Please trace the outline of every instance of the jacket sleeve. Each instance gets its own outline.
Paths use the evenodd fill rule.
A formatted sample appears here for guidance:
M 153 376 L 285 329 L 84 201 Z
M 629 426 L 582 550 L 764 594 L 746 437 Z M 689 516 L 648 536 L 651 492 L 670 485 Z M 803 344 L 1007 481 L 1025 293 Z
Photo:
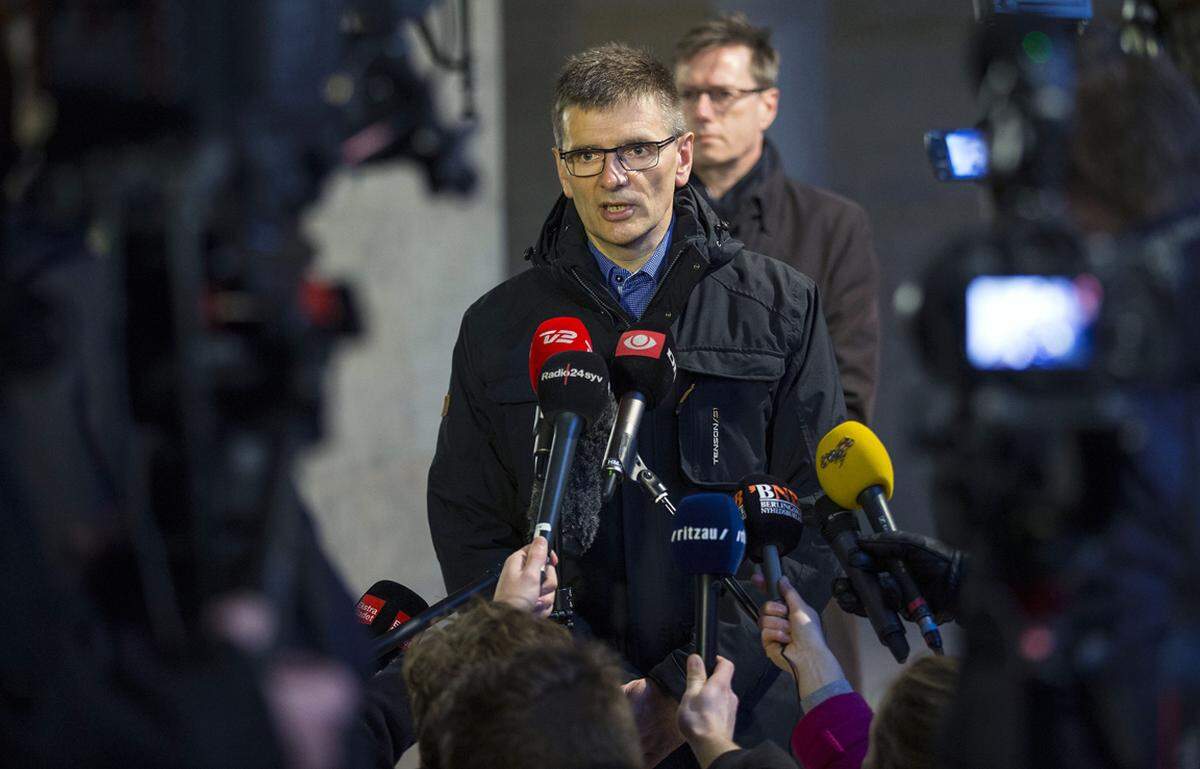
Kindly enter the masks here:
M 873 716 L 871 709 L 857 692 L 835 696 L 821 703 L 805 714 L 795 727 L 791 741 L 793 753 L 807 769 L 860 769 L 867 752 L 870 726 Z
M 879 366 L 880 324 L 878 300 L 880 287 L 879 267 L 869 222 L 865 211 L 856 205 L 849 205 L 834 224 L 829 241 L 825 275 L 822 284 L 825 318 L 833 343 L 845 398 L 846 409 L 850 418 L 869 424 L 872 417 Z
M 523 544 L 518 526 L 516 480 L 497 454 L 498 433 L 489 413 L 483 384 L 472 362 L 471 314 L 469 309 L 462 323 L 453 354 L 450 385 L 444 406 L 435 455 L 428 476 L 427 511 L 432 539 L 448 592 L 452 592 L 466 585 L 489 569 L 499 566 L 507 556 Z

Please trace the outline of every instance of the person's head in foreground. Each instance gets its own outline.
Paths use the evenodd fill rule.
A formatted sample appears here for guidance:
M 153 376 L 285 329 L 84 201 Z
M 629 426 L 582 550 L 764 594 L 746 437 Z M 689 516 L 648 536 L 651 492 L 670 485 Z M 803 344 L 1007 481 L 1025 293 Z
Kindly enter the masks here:
M 937 750 L 949 706 L 955 695 L 959 678 L 959 661 L 953 657 L 930 656 L 920 658 L 907 667 L 886 692 L 872 721 L 868 753 L 863 764 L 863 769 L 921 769 L 938 767 Z
M 614 654 L 595 642 L 558 644 L 524 649 L 504 659 L 468 666 L 428 711 L 421 731 L 435 748 L 427 753 L 423 741 L 421 753 L 422 769 L 524 769 L 528 767 L 554 767 L 558 769 L 642 769 L 639 737 L 630 707 L 623 692 L 621 671 Z

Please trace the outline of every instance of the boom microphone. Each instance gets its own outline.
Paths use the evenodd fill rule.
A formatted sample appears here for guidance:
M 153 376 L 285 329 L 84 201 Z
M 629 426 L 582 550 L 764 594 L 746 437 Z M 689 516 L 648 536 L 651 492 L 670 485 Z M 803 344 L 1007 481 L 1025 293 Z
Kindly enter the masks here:
M 798 546 L 804 530 L 797 493 L 785 484 L 767 475 L 753 474 L 742 479 L 734 496 L 734 501 L 741 512 L 747 529 L 748 544 L 747 553 L 753 562 L 763 564 L 769 595 L 772 600 L 780 600 L 778 583 L 782 575 L 780 557 L 792 551 Z
M 876 435 L 867 426 L 855 421 L 846 421 L 829 431 L 818 444 L 817 475 L 822 488 L 831 499 L 847 511 L 861 505 L 875 533 L 892 532 L 897 530 L 887 503 L 893 492 L 893 467 L 888 453 Z M 901 591 L 906 610 L 919 627 L 927 645 L 936 654 L 942 654 L 943 646 L 937 623 L 902 559 L 894 558 L 885 562 Z
M 603 496 L 604 501 L 611 499 L 621 478 L 631 476 L 636 450 L 637 431 L 645 411 L 656 407 L 670 392 L 676 376 L 676 365 L 669 334 L 645 329 L 633 329 L 622 334 L 617 343 L 612 364 L 613 391 L 620 401 L 603 463 L 605 474 Z
M 746 533 L 738 508 L 729 496 L 716 493 L 701 493 L 684 498 L 678 508 L 670 541 L 671 553 L 682 570 L 695 576 L 695 617 L 697 652 L 704 661 L 706 671 L 711 675 L 716 663 L 718 644 L 717 600 L 722 578 L 736 573 L 742 561 L 746 547 Z
M 429 608 L 426 601 L 409 588 L 389 580 L 380 580 L 371 586 L 358 601 L 355 611 L 358 622 L 366 626 L 370 637 L 376 638 L 397 627 Z M 385 667 L 396 655 L 408 646 L 406 642 L 378 661 L 379 668 Z
M 553 543 L 567 494 L 576 452 L 587 429 L 602 421 L 611 408 L 612 402 L 606 365 L 599 355 L 589 352 L 570 351 L 557 354 L 547 360 L 538 377 L 538 391 L 539 405 L 545 417 L 554 426 L 546 476 L 538 506 L 532 536 L 543 536 Z M 590 521 L 584 522 L 573 516 L 572 531 L 580 540 L 571 544 L 588 547 L 596 532 Z M 594 526 L 598 527 L 599 497 L 596 493 Z M 572 503 L 578 505 L 585 503 L 573 499 Z M 591 465 L 598 465 L 591 457 Z

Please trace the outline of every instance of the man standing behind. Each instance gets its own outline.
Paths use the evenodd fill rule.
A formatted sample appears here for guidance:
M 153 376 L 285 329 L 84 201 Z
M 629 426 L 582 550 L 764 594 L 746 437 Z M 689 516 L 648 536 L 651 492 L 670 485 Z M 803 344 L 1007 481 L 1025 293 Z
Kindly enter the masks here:
M 777 150 L 764 134 L 776 117 L 780 94 L 776 84 L 780 57 L 769 41 L 770 31 L 752 26 L 744 16 L 737 14 L 702 23 L 685 34 L 675 48 L 675 76 L 685 116 L 695 136 L 692 184 L 704 187 L 717 214 L 730 224 L 731 233 L 749 249 L 786 262 L 815 280 L 834 347 L 849 418 L 868 423 L 872 414 L 878 368 L 879 322 L 877 301 L 879 286 L 878 267 L 866 214 L 856 203 L 785 177 Z M 861 685 L 854 619 L 831 607 L 824 618 L 829 642 L 853 683 Z
M 764 134 L 776 117 L 780 94 L 775 84 L 779 69 L 779 54 L 769 43 L 769 30 L 754 27 L 739 13 L 703 23 L 686 33 L 675 48 L 675 76 L 689 128 L 695 133 L 693 183 L 704 187 L 717 213 L 729 223 L 732 235 L 743 242 L 747 249 L 779 259 L 812 278 L 817 285 L 834 346 L 849 418 L 869 423 L 873 407 L 878 366 L 879 322 L 877 302 L 880 277 L 867 216 L 859 205 L 824 190 L 801 184 L 785 176 L 778 152 Z

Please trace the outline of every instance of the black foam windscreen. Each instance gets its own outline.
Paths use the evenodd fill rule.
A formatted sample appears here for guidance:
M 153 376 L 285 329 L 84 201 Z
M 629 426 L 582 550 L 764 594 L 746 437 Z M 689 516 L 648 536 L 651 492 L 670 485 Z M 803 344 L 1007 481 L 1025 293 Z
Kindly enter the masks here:
M 633 392 L 641 393 L 645 398 L 647 408 L 652 409 L 670 393 L 676 377 L 676 363 L 670 331 L 660 332 L 645 329 L 633 329 L 621 335 L 615 348 L 612 365 L 613 392 L 619 398 Z
M 356 617 L 361 624 L 367 625 L 370 636 L 374 638 L 407 621 L 429 607 L 427 602 L 412 590 L 391 580 L 380 580 L 371 586 L 362 596 L 356 606 Z
M 602 505 L 603 461 L 609 432 L 616 413 L 616 404 L 610 397 L 605 410 L 585 428 L 578 442 L 565 496 L 563 501 L 559 527 L 563 552 L 569 555 L 580 555 L 590 549 L 598 532 Z
M 731 575 L 737 572 L 745 552 L 746 536 L 742 518 L 733 500 L 725 494 L 713 493 L 699 493 L 684 498 L 678 507 L 670 542 L 670 549 L 680 568 L 686 573 L 696 575 Z
M 551 419 L 564 412 L 576 413 L 589 425 L 602 415 L 612 401 L 612 396 L 609 387 L 609 373 L 603 358 L 594 352 L 568 351 L 554 355 L 547 360 L 539 373 L 538 402 L 545 417 Z
M 763 559 L 763 546 L 776 545 L 780 556 L 786 555 L 797 547 L 803 534 L 804 529 L 797 493 L 786 484 L 766 474 L 751 474 L 742 479 L 733 498 L 745 521 L 748 538 L 747 553 L 754 562 L 761 563 Z

